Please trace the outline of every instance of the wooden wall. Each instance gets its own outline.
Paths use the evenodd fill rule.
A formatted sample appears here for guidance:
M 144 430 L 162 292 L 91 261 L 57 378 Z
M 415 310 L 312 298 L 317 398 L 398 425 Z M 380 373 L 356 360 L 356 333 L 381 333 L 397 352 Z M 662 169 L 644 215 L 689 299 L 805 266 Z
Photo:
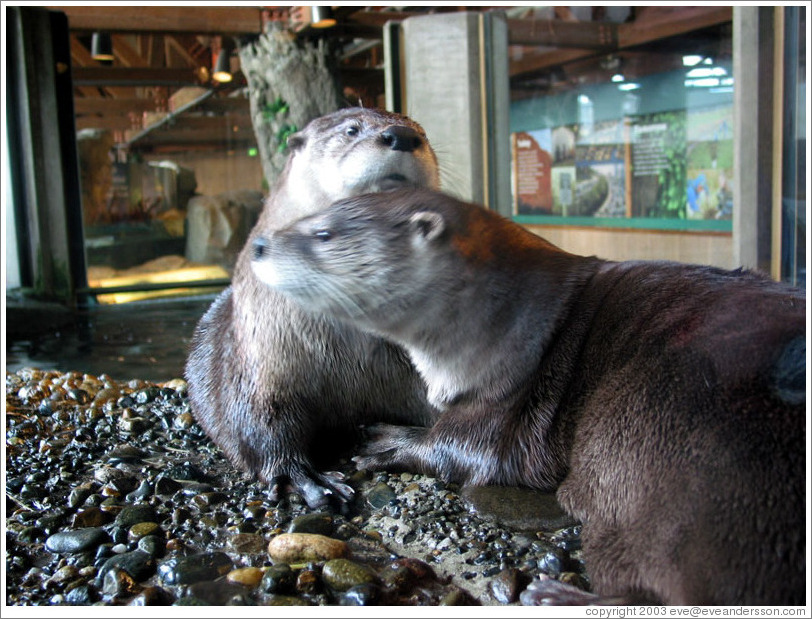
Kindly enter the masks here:
M 734 265 L 732 235 L 723 233 L 694 233 L 642 230 L 615 230 L 553 226 L 539 226 L 527 225 L 528 229 L 565 250 L 580 255 L 593 255 L 610 260 L 661 259 L 712 265 L 728 269 L 735 268 L 740 265 Z

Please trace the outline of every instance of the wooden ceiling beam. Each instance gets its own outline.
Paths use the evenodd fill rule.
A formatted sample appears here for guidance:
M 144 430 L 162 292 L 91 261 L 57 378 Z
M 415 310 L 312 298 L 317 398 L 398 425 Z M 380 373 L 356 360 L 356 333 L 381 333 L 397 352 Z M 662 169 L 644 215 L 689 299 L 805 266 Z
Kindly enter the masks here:
M 201 84 L 195 69 L 154 68 L 112 67 L 79 67 L 73 69 L 73 84 L 80 86 L 102 86 L 106 88 L 110 86 L 188 86 Z
M 157 102 L 151 99 L 139 98 L 116 99 L 95 97 L 89 98 L 77 98 L 74 99 L 74 109 L 76 114 L 109 114 L 113 115 L 120 114 L 124 115 L 131 112 L 138 113 L 145 111 L 155 111 L 158 107 Z
M 509 45 L 542 46 L 599 50 L 615 50 L 618 45 L 618 26 L 612 23 L 602 22 L 573 22 L 558 20 L 534 19 L 507 19 Z
M 695 7 L 657 7 L 657 10 L 643 12 L 637 21 L 617 25 L 617 40 L 616 51 L 651 42 L 660 39 L 688 33 L 698 29 L 720 25 L 732 21 L 732 7 L 705 6 Z M 580 59 L 612 51 L 612 49 L 597 50 L 595 49 L 577 48 L 575 49 L 558 49 L 540 54 L 524 54 L 521 59 L 510 62 L 509 75 L 513 77 L 523 74 L 547 69 Z M 585 22 L 579 22 L 578 27 L 587 26 Z
M 261 8 L 240 6 L 212 7 L 203 5 L 185 6 L 63 6 L 47 7 L 53 10 L 63 12 L 68 16 L 70 31 L 92 31 L 101 30 L 113 33 L 122 32 L 148 32 L 157 31 L 171 33 L 183 32 L 198 34 L 258 34 L 262 33 Z

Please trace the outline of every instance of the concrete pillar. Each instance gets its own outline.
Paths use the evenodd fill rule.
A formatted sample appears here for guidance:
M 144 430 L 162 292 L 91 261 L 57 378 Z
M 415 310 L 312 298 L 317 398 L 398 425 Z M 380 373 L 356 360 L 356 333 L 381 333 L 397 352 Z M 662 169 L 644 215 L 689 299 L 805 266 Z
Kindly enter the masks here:
M 504 15 L 497 12 L 474 13 L 456 12 L 413 17 L 403 21 L 401 46 L 402 110 L 425 128 L 440 161 L 442 187 L 446 192 L 508 214 L 511 208 L 509 134 L 508 33 Z M 393 62 L 388 70 L 398 67 Z
M 19 248 L 21 283 L 41 299 L 74 304 L 76 288 L 86 285 L 79 182 L 70 69 L 70 54 L 67 19 L 64 14 L 35 7 L 10 7 L 7 14 L 7 89 L 10 168 Z
M 775 7 L 735 6 L 733 14 L 733 68 L 735 84 L 734 105 L 734 181 L 733 244 L 734 264 L 750 268 L 757 268 L 767 273 L 771 271 L 772 244 L 774 139 L 773 132 L 774 97 L 774 75 L 781 68 L 775 66 L 774 47 Z

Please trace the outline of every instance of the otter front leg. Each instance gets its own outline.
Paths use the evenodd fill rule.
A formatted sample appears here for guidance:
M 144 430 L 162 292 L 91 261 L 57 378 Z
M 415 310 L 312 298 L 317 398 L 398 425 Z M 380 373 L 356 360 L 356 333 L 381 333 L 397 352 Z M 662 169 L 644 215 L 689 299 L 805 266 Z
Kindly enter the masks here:
M 488 429 L 491 425 L 485 419 L 483 424 L 469 423 L 468 415 L 459 415 L 454 412 L 447 412 L 430 428 L 376 424 L 367 428 L 368 439 L 361 450 L 361 455 L 353 458 L 358 468 L 407 470 L 434 475 L 444 480 L 475 485 L 483 485 L 491 483 L 510 483 L 512 476 L 497 456 L 498 443 L 494 438 L 499 436 L 498 429 L 494 435 Z M 493 425 L 502 426 L 501 420 L 497 419 Z

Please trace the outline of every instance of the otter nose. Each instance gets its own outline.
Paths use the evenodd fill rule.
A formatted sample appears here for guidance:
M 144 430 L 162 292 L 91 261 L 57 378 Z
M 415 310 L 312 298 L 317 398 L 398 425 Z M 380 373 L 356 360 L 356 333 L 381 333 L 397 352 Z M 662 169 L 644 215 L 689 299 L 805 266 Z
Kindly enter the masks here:
M 253 260 L 258 261 L 262 259 L 267 255 L 270 245 L 269 240 L 263 237 L 259 237 L 253 241 Z
M 422 142 L 422 138 L 414 129 L 404 126 L 391 126 L 382 132 L 381 137 L 384 144 L 394 150 L 398 150 L 408 152 L 412 152 L 421 146 Z

